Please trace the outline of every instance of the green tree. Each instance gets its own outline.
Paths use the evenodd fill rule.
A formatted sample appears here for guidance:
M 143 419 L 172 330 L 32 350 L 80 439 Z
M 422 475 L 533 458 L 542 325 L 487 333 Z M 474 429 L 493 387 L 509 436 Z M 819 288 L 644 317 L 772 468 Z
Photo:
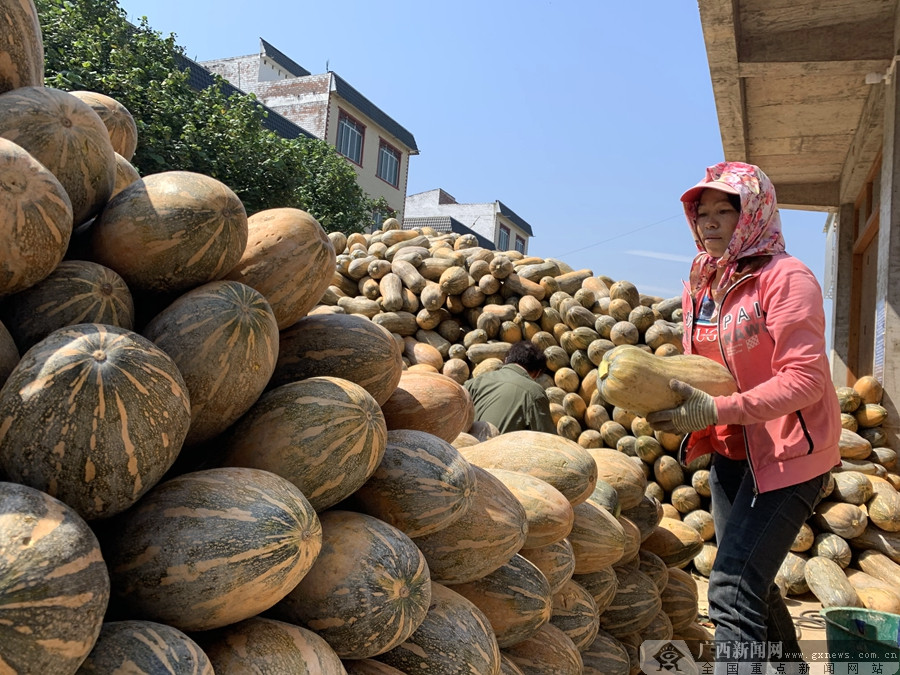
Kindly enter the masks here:
M 376 209 L 385 214 L 383 200 L 369 200 L 358 184 L 354 170 L 324 141 L 309 138 L 283 139 L 263 126 L 265 111 L 252 96 L 240 94 L 227 95 L 222 86 L 212 86 L 198 92 L 190 87 L 187 72 L 179 69 L 177 56 L 185 54 L 172 35 L 165 37 L 150 28 L 145 17 L 137 26 L 129 23 L 117 0 L 37 0 L 45 51 L 46 85 L 66 90 L 89 90 L 109 95 L 130 109 L 138 128 L 138 147 L 132 162 L 142 175 L 169 170 L 195 171 L 217 178 L 234 190 L 250 213 L 269 208 L 292 206 L 309 211 L 327 231 L 356 232 L 368 226 Z

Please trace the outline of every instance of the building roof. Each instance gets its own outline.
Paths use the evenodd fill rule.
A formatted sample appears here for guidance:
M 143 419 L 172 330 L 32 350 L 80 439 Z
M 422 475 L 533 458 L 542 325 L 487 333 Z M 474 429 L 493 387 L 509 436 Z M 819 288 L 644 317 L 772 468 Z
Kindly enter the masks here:
M 175 53 L 176 65 L 188 72 L 189 83 L 191 87 L 197 90 L 202 90 L 213 86 L 218 82 L 223 93 L 227 96 L 234 94 L 248 95 L 246 93 L 238 89 L 222 78 L 218 78 L 210 71 L 198 63 L 180 54 Z M 303 136 L 309 138 L 316 138 L 314 135 L 289 120 L 256 100 L 257 105 L 266 113 L 261 121 L 266 128 L 284 138 L 291 139 Z
M 534 236 L 531 226 L 524 220 L 503 203 L 498 200 L 497 203 L 500 214 L 506 217 L 529 236 Z
M 415 139 L 411 133 L 385 113 L 337 74 L 332 72 L 336 88 L 336 93 L 362 113 L 371 119 L 405 145 L 409 150 L 410 154 L 419 154 Z
M 731 161 L 745 161 L 761 166 L 774 182 L 781 207 L 831 211 L 843 203 L 854 203 L 880 150 L 884 109 L 884 76 L 895 76 L 894 28 L 898 10 L 896 0 L 746 0 L 699 0 L 699 10 L 725 158 Z
M 280 65 L 280 66 L 294 77 L 303 77 L 311 75 L 311 72 L 305 69 L 272 45 L 262 38 L 260 38 L 261 48 L 262 53 Z
M 495 249 L 495 244 L 484 236 L 479 234 L 452 217 L 448 216 L 433 216 L 431 217 L 416 217 L 403 219 L 402 228 L 406 230 L 430 227 L 437 232 L 452 232 L 460 234 L 471 234 L 476 237 L 480 246 L 491 250 Z

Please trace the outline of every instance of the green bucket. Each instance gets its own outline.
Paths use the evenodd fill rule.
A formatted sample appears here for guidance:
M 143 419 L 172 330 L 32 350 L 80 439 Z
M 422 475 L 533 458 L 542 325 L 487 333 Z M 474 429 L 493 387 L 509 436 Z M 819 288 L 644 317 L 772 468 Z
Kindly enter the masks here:
M 829 653 L 849 653 L 848 661 L 858 660 L 862 662 L 878 662 L 890 664 L 898 663 L 898 653 L 900 653 L 900 615 L 884 612 L 851 607 L 833 607 L 819 610 L 825 621 L 825 630 Z

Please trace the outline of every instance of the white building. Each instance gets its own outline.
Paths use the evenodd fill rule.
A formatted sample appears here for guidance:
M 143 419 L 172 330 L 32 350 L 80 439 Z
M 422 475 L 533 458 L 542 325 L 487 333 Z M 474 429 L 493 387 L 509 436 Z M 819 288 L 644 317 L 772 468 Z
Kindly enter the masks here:
M 498 200 L 486 203 L 460 203 L 441 188 L 406 196 L 403 225 L 406 230 L 426 224 L 421 220 L 447 217 L 467 228 L 481 238 L 491 243 L 493 248 L 500 251 L 515 250 L 527 255 L 529 239 L 534 235 L 531 226 L 507 206 Z

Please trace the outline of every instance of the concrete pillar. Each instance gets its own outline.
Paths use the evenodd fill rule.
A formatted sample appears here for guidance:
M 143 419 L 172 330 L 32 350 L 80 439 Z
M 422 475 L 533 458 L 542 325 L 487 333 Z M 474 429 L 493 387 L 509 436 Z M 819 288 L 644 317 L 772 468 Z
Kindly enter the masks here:
M 836 264 L 832 281 L 832 294 L 831 349 L 830 360 L 832 368 L 832 378 L 835 386 L 843 386 L 848 384 L 849 370 L 849 325 L 851 313 L 850 309 L 852 304 L 851 285 L 853 256 L 848 252 L 852 251 L 854 240 L 854 205 L 849 203 L 841 205 L 832 225 L 835 229 L 834 240 Z
M 900 418 L 897 413 L 900 402 L 900 88 L 897 83 L 899 73 L 895 72 L 890 84 L 884 85 L 886 98 L 881 186 L 880 220 L 878 236 L 878 257 L 876 298 L 874 375 L 882 382 L 884 389 L 883 405 L 888 411 L 888 416 L 882 427 L 888 437 L 888 445 L 894 449 L 900 449 Z

